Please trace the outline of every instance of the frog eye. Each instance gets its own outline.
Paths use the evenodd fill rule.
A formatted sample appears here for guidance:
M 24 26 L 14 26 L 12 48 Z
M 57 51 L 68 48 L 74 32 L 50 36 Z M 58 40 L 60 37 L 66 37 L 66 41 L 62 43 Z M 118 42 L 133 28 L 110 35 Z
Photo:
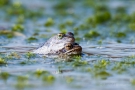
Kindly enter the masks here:
M 63 33 L 59 33 L 58 36 L 59 39 L 62 39 L 64 35 Z
M 65 46 L 65 50 L 69 50 L 73 48 L 73 45 L 71 43 L 67 43 L 63 46 Z

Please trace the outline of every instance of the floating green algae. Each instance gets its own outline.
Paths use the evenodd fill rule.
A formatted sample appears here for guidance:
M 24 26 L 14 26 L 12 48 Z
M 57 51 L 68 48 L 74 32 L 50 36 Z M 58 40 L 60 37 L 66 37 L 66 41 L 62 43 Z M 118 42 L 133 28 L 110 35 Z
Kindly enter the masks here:
M 107 0 L 71 0 L 67 1 L 61 0 L 40 0 L 36 1 L 22 0 L 17 1 L 15 0 L 1 0 L 0 3 L 0 41 L 1 39 L 0 46 L 0 83 L 1 89 L 8 89 L 12 90 L 16 89 L 23 90 L 44 89 L 48 90 L 59 89 L 75 90 L 76 89 L 85 90 L 86 88 L 90 88 L 95 90 L 102 89 L 112 89 L 119 90 L 124 88 L 128 88 L 130 90 L 134 90 L 131 88 L 135 86 L 134 74 L 135 58 L 133 54 L 134 52 L 134 46 L 135 40 L 134 33 L 135 29 L 134 24 L 135 22 L 134 1 L 123 1 L 119 0 L 115 1 Z M 73 32 L 77 43 L 78 43 L 85 49 L 90 50 L 87 54 L 83 52 L 82 57 L 72 57 L 70 61 L 49 58 L 43 55 L 36 55 L 30 52 L 32 50 L 43 44 L 47 40 L 51 37 L 55 35 L 60 32 L 64 33 L 69 32 Z M 117 43 L 115 45 L 111 43 Z

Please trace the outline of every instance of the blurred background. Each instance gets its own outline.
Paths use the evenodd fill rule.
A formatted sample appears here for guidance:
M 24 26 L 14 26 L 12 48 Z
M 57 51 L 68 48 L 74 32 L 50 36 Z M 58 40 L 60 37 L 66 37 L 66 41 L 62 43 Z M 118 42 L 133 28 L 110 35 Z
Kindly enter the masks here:
M 129 1 L 121 0 L 71 0 L 65 1 L 67 0 L 0 0 L 0 36 L 1 40 L 5 42 L 7 39 L 9 42 L 9 38 L 12 42 L 25 43 L 33 43 L 37 42 L 40 43 L 51 37 L 53 35 L 60 32 L 66 33 L 66 32 L 70 31 L 74 33 L 78 42 L 82 43 L 87 41 L 95 43 L 102 43 L 105 41 L 119 42 L 120 44 L 121 42 L 128 43 L 134 43 L 134 40 L 135 36 L 132 34 L 135 33 L 135 9 L 134 0 L 127 0 Z M 19 41 L 17 41 L 17 38 L 19 38 Z
M 43 90 L 45 89 L 50 90 L 54 90 L 54 88 L 58 90 L 84 90 L 88 89 L 95 90 L 101 89 L 99 90 L 134 90 L 135 82 L 135 75 L 134 71 L 135 63 L 135 58 L 134 54 L 135 50 L 135 0 L 0 0 L 0 90 Z M 80 44 L 83 47 L 87 47 L 84 49 L 89 51 L 86 53 L 81 56 L 83 57 L 78 57 L 72 58 L 73 62 L 65 62 L 63 61 L 57 62 L 57 59 L 53 59 L 38 55 L 33 54 L 27 51 L 44 43 L 47 39 L 60 32 L 64 33 L 69 32 L 73 32 L 75 36 L 76 42 Z

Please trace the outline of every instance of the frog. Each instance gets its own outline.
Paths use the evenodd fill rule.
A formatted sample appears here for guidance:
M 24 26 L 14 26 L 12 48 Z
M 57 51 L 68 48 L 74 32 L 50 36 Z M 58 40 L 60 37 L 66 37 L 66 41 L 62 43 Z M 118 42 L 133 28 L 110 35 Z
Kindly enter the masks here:
M 42 45 L 36 49 L 32 51 L 33 53 L 47 55 L 69 55 L 67 56 L 74 55 L 81 55 L 82 51 L 82 47 L 77 43 L 75 41 L 74 34 L 71 32 L 66 32 L 68 33 L 63 34 L 65 33 L 59 33 L 55 35 L 49 39 Z

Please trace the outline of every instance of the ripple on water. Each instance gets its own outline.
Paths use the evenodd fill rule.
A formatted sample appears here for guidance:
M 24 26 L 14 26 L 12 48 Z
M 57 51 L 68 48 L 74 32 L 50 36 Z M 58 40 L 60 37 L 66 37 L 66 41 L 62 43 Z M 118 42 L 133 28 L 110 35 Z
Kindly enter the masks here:
M 109 57 L 112 58 L 120 58 L 130 56 L 135 55 L 135 45 L 131 44 L 124 44 L 114 43 L 116 44 L 111 44 L 99 46 L 93 47 L 95 46 L 86 47 L 88 48 L 83 48 L 83 52 L 88 54 L 91 55 L 95 55 L 93 54 L 100 55 L 107 55 L 108 59 Z

